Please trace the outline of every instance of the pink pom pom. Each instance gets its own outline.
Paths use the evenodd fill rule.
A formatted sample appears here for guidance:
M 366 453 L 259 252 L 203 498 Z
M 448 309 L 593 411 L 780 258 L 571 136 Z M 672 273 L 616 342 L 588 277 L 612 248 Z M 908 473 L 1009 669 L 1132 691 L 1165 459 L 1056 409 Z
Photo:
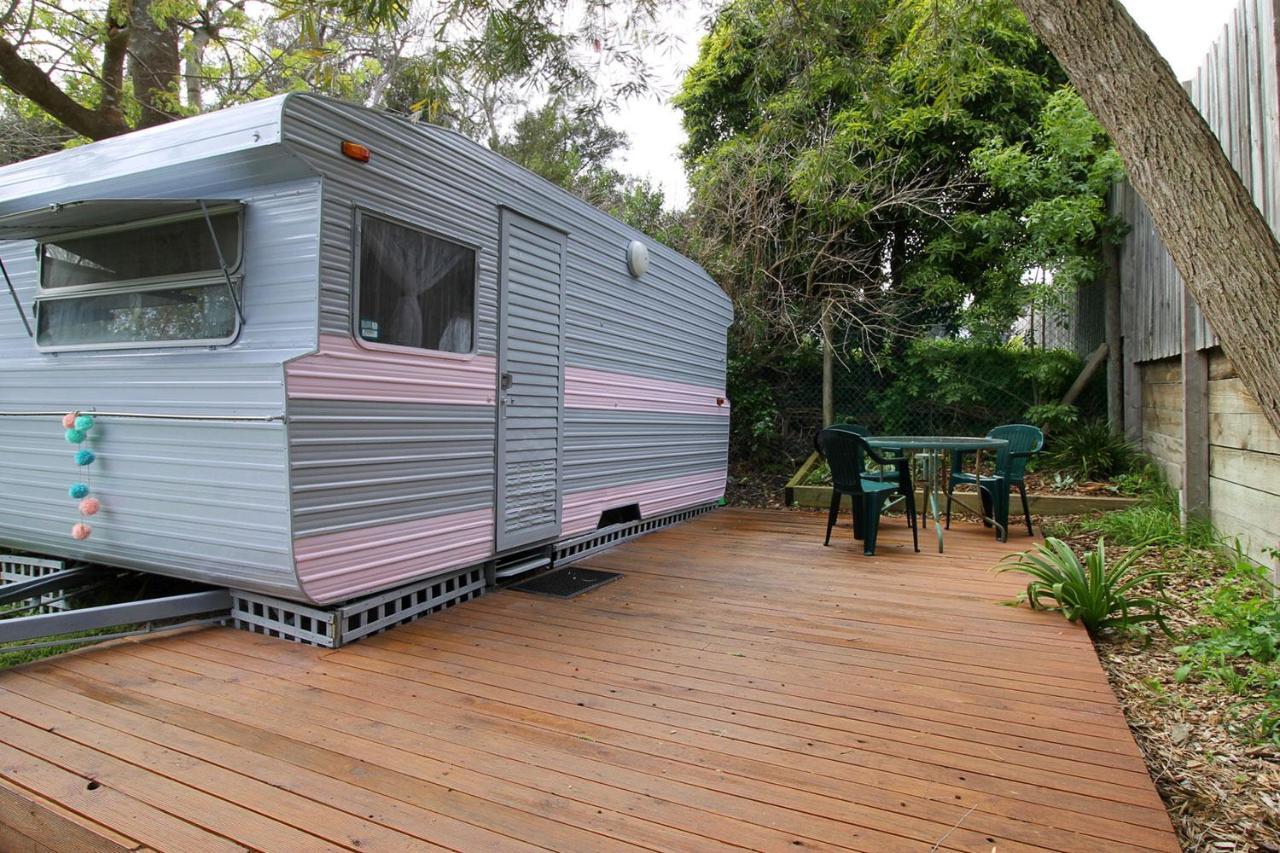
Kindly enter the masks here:
M 76 523 L 72 528 L 71 533 L 72 537 L 77 540 L 85 540 L 90 536 L 92 529 L 88 524 L 82 523 Z
M 75 425 L 75 421 L 78 416 L 79 412 L 71 412 L 64 415 L 62 419 L 62 424 L 65 429 L 72 429 Z
M 94 515 L 100 510 L 101 506 L 100 501 L 94 497 L 86 497 L 80 501 L 78 506 L 81 514 L 88 516 Z

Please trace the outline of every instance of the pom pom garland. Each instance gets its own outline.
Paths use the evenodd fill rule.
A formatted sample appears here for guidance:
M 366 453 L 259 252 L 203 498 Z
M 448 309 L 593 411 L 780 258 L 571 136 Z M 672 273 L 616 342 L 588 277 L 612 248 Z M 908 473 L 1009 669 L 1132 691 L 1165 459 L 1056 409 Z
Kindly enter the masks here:
M 91 415 L 73 411 L 64 415 L 61 419 L 65 439 L 71 444 L 80 446 L 74 457 L 75 464 L 82 467 L 91 465 L 96 459 L 96 453 L 84 446 L 89 431 L 95 426 L 95 418 Z M 92 529 L 85 519 L 98 513 L 101 508 L 101 501 L 96 497 L 90 497 L 90 487 L 88 482 L 77 482 L 70 485 L 67 492 L 70 498 L 77 501 L 81 520 L 73 524 L 70 531 L 72 538 L 78 541 L 89 539 Z

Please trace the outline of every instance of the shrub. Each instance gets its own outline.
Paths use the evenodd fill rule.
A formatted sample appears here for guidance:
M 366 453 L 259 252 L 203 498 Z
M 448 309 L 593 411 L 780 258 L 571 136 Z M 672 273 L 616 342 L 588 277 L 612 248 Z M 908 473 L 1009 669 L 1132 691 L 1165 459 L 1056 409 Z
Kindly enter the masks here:
M 1046 463 L 1049 467 L 1066 472 L 1083 481 L 1109 479 L 1132 471 L 1139 459 L 1137 452 L 1122 436 L 1115 433 L 1104 420 L 1098 419 L 1078 424 L 1059 435 L 1053 436 L 1046 457 Z
M 1025 595 L 1027 603 L 1034 609 L 1060 612 L 1071 622 L 1081 622 L 1092 637 L 1107 629 L 1127 630 L 1138 624 L 1152 621 L 1168 632 L 1162 610 L 1163 598 L 1134 594 L 1142 584 L 1167 576 L 1167 572 L 1140 568 L 1137 562 L 1147 549 L 1134 549 L 1108 566 L 1104 541 L 1100 539 L 1094 551 L 1086 552 L 1083 564 L 1070 546 L 1060 539 L 1048 538 L 1045 543 L 1032 550 L 1005 558 L 1010 564 L 998 568 L 999 572 L 1019 571 L 1030 576 Z

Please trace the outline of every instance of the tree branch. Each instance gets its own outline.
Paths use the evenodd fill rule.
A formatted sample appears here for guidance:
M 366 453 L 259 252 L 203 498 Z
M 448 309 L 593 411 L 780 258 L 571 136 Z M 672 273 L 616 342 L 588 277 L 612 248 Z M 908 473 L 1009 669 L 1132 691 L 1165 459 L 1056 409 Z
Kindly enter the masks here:
M 125 133 L 129 129 L 120 118 L 85 107 L 61 90 L 39 66 L 21 56 L 15 46 L 6 39 L 0 37 L 0 81 L 16 93 L 30 100 L 70 130 L 93 139 L 101 139 Z

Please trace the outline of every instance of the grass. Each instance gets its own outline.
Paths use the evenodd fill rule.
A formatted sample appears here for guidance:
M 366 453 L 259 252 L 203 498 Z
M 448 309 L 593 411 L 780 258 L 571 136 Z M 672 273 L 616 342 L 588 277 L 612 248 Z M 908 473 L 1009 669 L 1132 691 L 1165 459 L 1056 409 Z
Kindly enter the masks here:
M 1106 513 L 1079 521 L 1078 530 L 1103 536 L 1114 544 L 1131 547 L 1146 546 L 1163 547 L 1185 546 L 1195 548 L 1213 548 L 1220 540 L 1210 523 L 1192 518 L 1185 526 L 1181 521 L 1177 494 L 1161 480 L 1152 478 L 1144 484 L 1145 491 L 1138 494 L 1139 503 L 1123 510 Z

